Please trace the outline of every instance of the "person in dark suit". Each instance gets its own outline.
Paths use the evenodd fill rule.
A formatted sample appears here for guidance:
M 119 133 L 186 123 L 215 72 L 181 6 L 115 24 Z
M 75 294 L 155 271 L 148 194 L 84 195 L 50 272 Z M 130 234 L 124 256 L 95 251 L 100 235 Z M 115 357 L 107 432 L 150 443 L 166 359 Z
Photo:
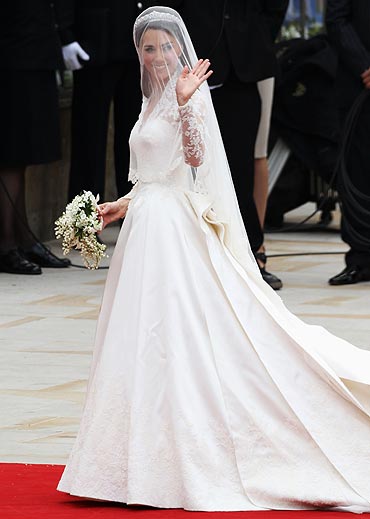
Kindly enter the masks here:
M 172 0 L 163 4 L 178 10 L 188 28 L 196 50 L 200 57 L 205 56 L 210 58 L 213 73 L 209 81 L 214 105 L 229 162 L 241 212 L 248 235 L 252 250 L 256 257 L 263 277 L 268 284 L 276 289 L 281 288 L 282 282 L 278 277 L 266 270 L 266 256 L 262 251 L 264 238 L 253 195 L 254 187 L 254 155 L 256 138 L 260 119 L 261 101 L 257 86 L 258 81 L 277 76 L 278 67 L 274 49 L 274 43 L 283 22 L 288 5 L 288 0 Z M 236 127 L 235 120 L 242 121 L 243 131 Z
M 370 149 L 369 145 L 370 125 L 370 93 L 361 107 L 361 112 L 356 124 L 347 159 L 345 171 L 349 179 L 338 182 L 338 192 L 341 199 L 342 212 L 341 223 L 341 234 L 343 241 L 349 245 L 349 249 L 345 256 L 346 267 L 340 273 L 329 279 L 329 284 L 334 285 L 352 284 L 370 280 L 370 221 L 362 216 L 366 213 L 370 215 Z M 336 88 L 339 112 L 344 126 L 347 115 L 356 99 L 365 89 L 370 90 L 370 2 L 366 0 L 328 0 L 325 15 L 325 21 L 328 37 L 339 58 L 336 82 Z M 346 185 L 347 181 L 351 182 L 361 195 L 357 208 L 348 197 Z
M 41 267 L 66 267 L 70 265 L 70 260 L 56 256 L 42 244 L 36 241 L 34 235 L 29 231 L 25 203 L 25 172 L 28 165 L 48 163 L 60 159 L 60 145 L 58 95 L 55 71 L 63 67 L 61 47 L 57 31 L 57 26 L 64 23 L 53 4 L 40 0 L 29 2 L 25 0 L 16 0 L 4 3 L 0 20 L 0 61 L 2 69 L 0 85 L 0 272 L 20 274 L 42 274 Z
M 147 6 L 147 2 L 112 0 L 93 1 L 89 0 L 60 0 L 60 8 L 69 23 L 60 30 L 64 59 L 66 68 L 73 71 L 73 87 L 69 197 L 71 199 L 83 190 L 89 190 L 104 199 L 106 151 L 110 108 L 113 100 L 114 142 L 114 157 L 117 191 L 120 197 L 128 191 L 129 148 L 128 143 L 130 132 L 138 116 L 141 106 L 141 95 L 137 88 L 140 73 L 132 37 L 132 26 L 137 15 Z

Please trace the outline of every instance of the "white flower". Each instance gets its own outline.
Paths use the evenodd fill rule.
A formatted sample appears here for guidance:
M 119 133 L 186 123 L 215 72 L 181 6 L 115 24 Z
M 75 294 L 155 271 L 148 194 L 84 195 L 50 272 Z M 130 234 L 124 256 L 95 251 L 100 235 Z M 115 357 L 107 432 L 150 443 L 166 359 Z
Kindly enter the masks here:
M 83 191 L 83 193 L 77 196 L 67 205 L 65 210 L 55 223 L 55 234 L 57 239 L 62 238 L 62 248 L 65 255 L 69 253 L 72 249 L 80 250 L 85 266 L 90 269 L 97 269 L 102 258 L 107 256 L 105 253 L 106 245 L 102 244 L 97 241 L 96 233 L 102 230 L 103 223 L 98 212 L 98 207 L 99 195 L 95 196 L 89 191 Z

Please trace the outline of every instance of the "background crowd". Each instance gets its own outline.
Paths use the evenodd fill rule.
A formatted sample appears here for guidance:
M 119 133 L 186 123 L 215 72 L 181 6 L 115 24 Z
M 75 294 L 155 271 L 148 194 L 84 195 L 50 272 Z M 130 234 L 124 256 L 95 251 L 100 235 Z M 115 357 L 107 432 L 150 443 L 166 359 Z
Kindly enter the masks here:
M 73 74 L 73 90 L 71 128 L 71 154 L 69 162 L 69 184 L 66 203 L 84 189 L 97 193 L 104 199 L 109 118 L 113 105 L 114 163 L 117 193 L 120 197 L 130 190 L 128 183 L 129 155 L 128 138 L 142 106 L 139 67 L 132 39 L 133 24 L 140 12 L 151 5 L 165 5 L 176 9 L 184 19 L 199 57 L 209 57 L 214 71 L 209 83 L 241 211 L 252 249 L 264 280 L 275 289 L 283 287 L 280 278 L 266 269 L 267 255 L 264 242 L 264 233 L 269 181 L 268 157 L 277 134 L 281 133 L 299 158 L 302 169 L 308 164 L 337 190 L 341 209 L 341 237 L 348 246 L 344 270 L 329 280 L 332 285 L 349 284 L 370 280 L 370 149 L 367 143 L 370 130 L 370 103 L 367 93 L 370 89 L 370 3 L 366 0 L 203 0 L 174 0 L 165 2 L 104 0 L 15 1 L 5 3 L 0 23 L 0 56 L 3 70 L 0 89 L 0 272 L 19 274 L 41 274 L 44 267 L 65 268 L 70 266 L 69 260 L 55 256 L 30 230 L 25 203 L 26 170 L 29 165 L 50 163 L 61 159 L 61 144 L 57 79 L 67 71 Z M 283 36 L 296 20 L 296 32 L 291 33 L 289 43 Z M 235 123 L 236 119 L 243 123 L 242 133 Z M 244 24 L 239 23 L 241 18 L 249 20 Z M 313 34 L 319 25 L 319 34 Z

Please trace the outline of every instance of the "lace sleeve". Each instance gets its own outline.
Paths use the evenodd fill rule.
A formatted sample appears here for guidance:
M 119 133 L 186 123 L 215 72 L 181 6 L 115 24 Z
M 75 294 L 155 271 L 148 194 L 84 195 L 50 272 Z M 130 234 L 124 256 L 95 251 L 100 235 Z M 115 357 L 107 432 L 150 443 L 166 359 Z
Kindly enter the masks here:
M 179 112 L 181 121 L 182 133 L 182 140 L 184 157 L 186 163 L 193 167 L 198 167 L 203 164 L 205 151 L 204 138 L 205 131 L 204 116 L 205 106 L 201 98 L 191 99 L 184 105 L 179 107 Z
M 125 195 L 121 198 L 131 199 L 129 200 L 133 199 L 136 195 L 138 191 L 141 184 L 140 181 L 137 181 L 133 186 L 133 188 Z
M 130 144 L 130 158 L 129 171 L 128 180 L 134 184 L 138 181 L 137 170 L 137 162 L 136 155 Z

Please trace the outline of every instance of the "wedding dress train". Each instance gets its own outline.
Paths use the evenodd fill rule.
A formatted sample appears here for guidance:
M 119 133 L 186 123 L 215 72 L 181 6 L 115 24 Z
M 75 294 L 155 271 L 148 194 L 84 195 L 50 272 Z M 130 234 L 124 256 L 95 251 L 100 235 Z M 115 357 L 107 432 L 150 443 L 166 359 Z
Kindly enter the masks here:
M 85 406 L 77 438 L 58 489 L 75 495 L 127 503 L 205 511 L 335 508 L 357 512 L 370 511 L 370 353 L 355 347 L 318 326 L 307 325 L 290 313 L 279 297 L 262 279 L 257 268 L 243 269 L 224 245 L 222 224 L 212 210 L 206 196 L 190 190 L 191 177 L 181 158 L 181 148 L 168 167 L 168 150 L 173 148 L 171 125 L 155 114 L 146 121 L 139 120 L 132 133 L 131 146 L 137 183 L 112 257 L 97 327 L 96 340 Z

